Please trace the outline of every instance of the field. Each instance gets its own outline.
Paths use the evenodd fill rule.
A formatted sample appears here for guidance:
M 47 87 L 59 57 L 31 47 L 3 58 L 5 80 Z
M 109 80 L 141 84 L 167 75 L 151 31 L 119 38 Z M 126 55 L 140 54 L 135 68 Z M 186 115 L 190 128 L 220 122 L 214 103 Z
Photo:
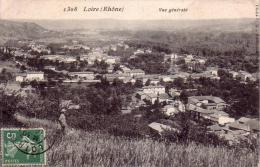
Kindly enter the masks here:
M 169 144 L 161 143 L 148 139 L 142 140 L 130 140 L 97 133 L 89 133 L 78 131 L 74 131 L 70 135 L 63 137 L 61 143 L 53 147 L 48 153 L 48 163 L 57 166 L 145 166 L 150 167 L 161 166 L 184 167 L 229 167 L 248 167 L 257 166 L 257 155 L 254 153 L 246 152 L 235 150 L 227 150 L 229 149 L 219 147 L 215 148 L 192 144 L 186 145 Z
M 160 166 L 183 167 L 250 167 L 257 166 L 258 156 L 256 153 L 245 150 L 237 149 L 229 149 L 222 147 L 215 147 L 192 144 L 186 145 L 181 145 L 173 143 L 169 144 L 163 142 L 159 142 L 148 139 L 144 139 L 136 140 L 119 137 L 115 137 L 108 134 L 102 134 L 98 132 L 86 132 L 72 129 L 68 131 L 66 135 L 60 137 L 52 148 L 47 152 L 48 158 L 47 162 L 51 166 L 93 166 L 97 167 L 114 166 L 141 166 L 154 167 Z M 29 126 L 39 127 L 41 126 L 47 128 L 47 133 L 49 137 L 53 130 L 49 128 L 53 127 L 55 130 L 57 127 L 55 123 L 44 120 L 31 119 L 29 120 L 18 115 L 18 121 L 25 123 Z

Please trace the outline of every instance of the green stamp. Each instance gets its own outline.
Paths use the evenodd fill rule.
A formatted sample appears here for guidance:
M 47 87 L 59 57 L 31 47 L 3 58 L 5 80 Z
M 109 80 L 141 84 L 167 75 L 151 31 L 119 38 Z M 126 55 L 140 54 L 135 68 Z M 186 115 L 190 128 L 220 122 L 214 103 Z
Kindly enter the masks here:
M 46 130 L 38 128 L 36 129 L 32 128 L 33 129 L 29 128 L 30 129 L 1 129 L 2 157 L 2 165 L 45 165 L 46 163 L 46 156 L 45 154 L 46 150 L 45 145 L 46 147 L 45 140 L 45 131 Z

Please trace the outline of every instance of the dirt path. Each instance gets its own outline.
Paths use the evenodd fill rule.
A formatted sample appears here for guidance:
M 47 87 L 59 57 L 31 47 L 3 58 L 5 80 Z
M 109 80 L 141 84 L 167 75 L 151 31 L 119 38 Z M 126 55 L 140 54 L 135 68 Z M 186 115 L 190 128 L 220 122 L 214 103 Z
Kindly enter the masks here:
M 60 124 L 58 122 L 50 121 L 52 120 L 41 119 L 33 118 L 29 118 L 23 115 L 17 113 L 17 114 L 14 115 L 15 119 L 19 122 L 31 128 L 44 128 L 46 130 L 54 131 L 61 130 Z M 73 134 L 76 130 L 70 127 L 67 127 L 65 133 L 67 135 L 73 135 Z
M 14 115 L 15 119 L 19 122 L 27 126 L 32 127 L 36 127 L 34 128 L 38 127 L 45 128 L 55 129 L 59 129 L 60 127 L 60 125 L 56 122 L 44 119 L 30 118 L 27 117 L 17 113 L 17 114 Z

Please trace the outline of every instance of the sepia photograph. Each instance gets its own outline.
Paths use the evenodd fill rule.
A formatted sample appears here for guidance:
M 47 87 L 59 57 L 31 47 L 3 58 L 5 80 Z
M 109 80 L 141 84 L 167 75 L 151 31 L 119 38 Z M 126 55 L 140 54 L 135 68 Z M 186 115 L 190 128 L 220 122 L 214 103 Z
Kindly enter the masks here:
M 256 167 L 260 166 L 259 159 L 259 26 L 258 5 L 255 0 L 165 0 L 159 1 L 151 0 L 21 0 L 0 0 L 0 125 L 1 131 L 0 166 L 98 167 Z

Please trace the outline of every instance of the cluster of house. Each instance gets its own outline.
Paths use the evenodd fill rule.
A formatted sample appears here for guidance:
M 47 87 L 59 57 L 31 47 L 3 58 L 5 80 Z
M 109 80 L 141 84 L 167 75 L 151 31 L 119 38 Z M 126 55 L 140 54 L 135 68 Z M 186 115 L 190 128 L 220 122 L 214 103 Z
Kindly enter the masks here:
M 164 86 L 144 86 L 136 92 L 136 96 L 141 100 L 143 100 L 150 101 L 153 105 L 157 99 L 158 101 L 159 102 L 164 102 L 168 103 L 172 101 L 171 97 L 166 93 L 165 88 Z
M 91 52 L 89 53 L 80 55 L 80 60 L 82 61 L 86 60 L 90 64 L 94 64 L 95 60 L 99 61 L 104 60 L 107 64 L 112 65 L 118 63 L 120 59 L 120 57 L 112 56 L 110 56 L 105 53 L 103 48 L 99 48 L 99 47 L 91 49 L 90 47 L 80 44 L 76 41 L 75 42 L 74 40 L 73 45 L 65 45 L 60 49 L 75 50 L 81 49 L 86 50 Z M 69 56 L 65 54 L 65 51 L 57 51 L 57 55 L 51 55 L 51 51 L 47 46 L 42 44 L 38 44 L 32 41 L 30 41 L 25 44 L 30 48 L 31 51 L 35 51 L 39 53 L 42 53 L 46 55 L 44 55 L 39 58 L 52 61 L 57 61 L 67 63 L 72 63 L 77 61 L 76 57 L 74 56 Z M 32 55 L 20 48 L 16 48 L 12 49 L 13 54 L 15 57 L 19 56 L 24 58 L 35 57 Z
M 209 120 L 212 125 L 208 126 L 208 132 L 213 133 L 226 140 L 231 144 L 238 143 L 242 140 L 246 140 L 249 138 L 258 138 L 260 130 L 259 123 L 259 118 L 250 118 L 242 117 L 238 119 L 233 118 L 229 116 L 229 114 L 223 111 L 228 105 L 225 101 L 218 97 L 212 96 L 188 96 L 188 102 L 186 106 L 185 106 L 177 101 L 178 105 L 175 103 L 171 103 L 175 106 L 167 105 L 163 108 L 164 113 L 169 116 L 172 116 L 177 113 L 182 112 L 189 112 L 194 119 L 198 121 L 205 120 Z M 153 122 L 147 126 L 149 126 L 153 132 L 157 132 L 159 134 L 166 130 L 171 130 L 178 131 L 178 129 L 167 124 L 157 123 L 159 122 Z
M 51 52 L 51 51 L 49 47 L 42 43 L 37 42 L 30 40 L 22 40 L 17 41 L 18 46 L 28 46 L 26 47 L 30 49 L 28 50 L 29 52 L 32 51 L 39 52 L 37 53 L 50 54 Z M 18 48 L 14 47 L 16 48 L 11 49 L 14 50 L 20 50 L 20 51 L 24 49 Z
M 109 56 L 109 55 L 105 53 L 103 48 L 93 48 L 90 53 L 89 53 L 85 55 L 81 55 L 80 58 L 81 61 L 87 61 L 88 63 L 88 64 L 92 65 L 96 62 L 94 61 L 102 61 L 102 60 L 108 64 L 111 65 L 118 63 L 119 63 L 120 59 L 120 57 L 116 56 Z
M 229 72 L 232 76 L 234 79 L 238 78 L 242 80 L 243 81 L 248 81 L 248 80 L 252 81 L 256 81 L 256 80 L 258 76 L 256 75 L 255 77 L 254 75 L 249 73 L 245 71 L 239 70 L 241 71 L 235 72 L 237 71 L 229 71 Z
M 190 74 L 190 77 L 193 79 L 198 79 L 202 77 L 213 79 L 219 80 L 220 78 L 218 74 L 218 68 L 216 67 L 207 67 L 206 70 L 200 73 L 194 73 Z
M 119 63 L 120 59 L 120 57 L 113 56 L 109 56 L 104 54 L 97 54 L 94 52 L 92 52 L 87 55 L 81 55 L 80 58 L 81 61 L 87 61 L 88 63 L 88 64 L 92 65 L 96 62 L 94 61 L 103 61 L 108 64 L 111 65 L 115 65 L 113 64 Z
M 184 60 L 185 64 L 186 64 L 188 69 L 192 71 L 194 70 L 196 71 L 201 68 L 202 65 L 206 65 L 205 64 L 207 60 L 198 56 L 190 55 L 180 55 L 173 53 L 171 54 L 166 54 L 164 57 L 165 61 L 171 60 L 169 61 L 173 62 L 177 62 L 179 60 Z M 248 80 L 252 81 L 256 81 L 258 77 L 257 74 L 252 74 L 245 71 L 239 70 L 241 71 L 237 71 L 229 70 L 228 68 L 227 72 L 229 72 L 232 76 L 234 79 L 239 78 L 243 81 L 248 81 Z M 205 72 L 191 74 L 192 79 L 193 78 L 206 77 L 213 79 L 219 79 L 218 74 L 217 75 L 218 68 L 216 67 L 206 67 L 208 68 L 204 71 L 205 70 L 199 70 Z
M 135 95 L 141 102 L 140 104 L 142 105 L 143 103 L 144 105 L 146 104 L 142 102 L 149 102 L 153 105 L 156 101 L 160 103 L 164 102 L 165 104 L 161 111 L 167 116 L 172 116 L 180 112 L 185 112 L 185 105 L 179 100 L 172 98 L 174 97 L 170 95 L 172 94 L 167 93 L 165 87 L 160 85 L 156 85 L 158 86 L 145 86 L 138 90 Z
M 86 72 L 69 72 L 68 75 L 73 79 L 78 79 L 89 80 L 93 80 L 95 77 L 94 72 L 88 71 L 84 71 Z
M 226 124 L 224 123 L 234 122 L 234 119 L 229 117 L 227 113 L 223 111 L 226 107 L 227 105 L 221 98 L 213 96 L 190 96 L 192 97 L 188 97 L 188 102 L 186 107 L 188 111 L 192 111 L 193 112 L 193 116 L 198 119 L 203 118 L 208 119 L 212 121 L 215 121 L 220 124 Z
M 72 45 L 65 45 L 61 48 L 63 49 L 74 50 L 78 50 L 82 49 L 86 50 L 90 50 L 91 48 L 88 46 L 77 43 L 76 43 Z
M 221 79 L 218 75 L 218 68 L 214 67 L 209 67 L 204 71 L 200 73 L 192 73 L 180 72 L 174 73 L 170 75 L 146 75 L 144 71 L 140 69 L 130 69 L 124 65 L 120 65 L 120 70 L 114 72 L 114 65 L 120 63 L 120 57 L 116 56 L 110 56 L 106 53 L 106 47 L 89 48 L 88 46 L 82 45 L 77 42 L 74 42 L 73 45 L 64 45 L 63 48 L 70 49 L 84 49 L 90 51 L 88 54 L 84 54 L 80 55 L 80 61 L 87 61 L 90 65 L 95 63 L 95 61 L 104 61 L 109 65 L 108 70 L 108 74 L 103 75 L 107 80 L 111 82 L 116 78 L 121 80 L 125 83 L 129 82 L 134 84 L 137 80 L 141 80 L 144 85 L 148 80 L 150 85 L 160 85 L 161 81 L 165 82 L 169 82 L 173 81 L 178 78 L 182 78 L 184 82 L 189 78 L 196 79 L 203 77 L 214 79 Z M 197 56 L 191 55 L 180 55 L 173 53 L 171 54 L 165 54 L 164 59 L 166 60 L 177 61 L 183 59 L 187 65 L 191 65 L 189 67 L 193 68 L 192 65 L 197 64 L 205 64 L 206 60 Z M 73 63 L 79 61 L 75 56 L 61 55 L 63 54 L 51 55 L 47 54 L 40 57 L 42 59 L 49 60 L 54 62 Z M 234 78 L 240 77 L 243 81 L 250 80 L 256 80 L 251 74 L 244 71 L 235 72 L 230 70 L 230 72 Z M 46 46 L 30 42 L 28 46 L 35 49 L 39 48 L 39 51 L 44 51 L 44 49 L 48 49 Z M 130 47 L 122 43 L 113 45 L 109 45 L 107 49 L 115 50 L 119 47 L 123 47 L 125 48 Z M 134 52 L 133 56 L 142 53 L 150 53 L 153 51 L 149 49 L 138 49 Z M 30 54 L 26 53 L 21 50 L 16 50 L 14 55 L 19 55 L 25 57 L 30 57 Z M 91 80 L 87 76 L 85 80 Z M 84 74 L 79 74 L 82 72 L 78 72 L 79 76 Z M 19 61 L 18 64 L 23 65 Z M 83 77 L 77 77 L 81 79 L 85 77 Z M 20 75 L 20 79 L 17 80 L 22 80 Z M 81 73 L 86 73 L 85 71 Z M 26 81 L 26 77 L 24 77 Z
M 149 81 L 149 85 L 160 85 L 160 83 L 161 81 L 166 82 L 171 82 L 177 79 L 182 78 L 185 83 L 189 77 L 194 78 L 192 79 L 197 79 L 201 77 L 205 77 L 213 79 L 219 79 L 216 69 L 203 72 L 203 73 L 194 74 L 190 74 L 185 72 L 179 72 L 175 74 L 170 75 L 150 74 L 145 74 L 145 72 L 141 69 L 130 69 L 122 65 L 119 67 L 122 67 L 121 70 L 117 71 L 112 73 L 112 71 L 108 71 L 109 73 L 104 75 L 104 76 L 108 81 L 112 82 L 116 78 L 121 80 L 125 83 L 129 82 L 134 83 L 138 80 L 142 82 L 144 84 Z
M 175 100 L 169 104 L 165 105 L 162 109 L 162 112 L 167 116 L 174 116 L 174 115 L 179 113 L 181 112 L 185 112 L 186 110 L 186 108 L 184 104 L 179 100 Z
M 185 83 L 189 77 L 193 79 L 199 79 L 200 77 L 204 77 L 214 79 L 221 79 L 218 75 L 218 69 L 213 67 L 211 67 L 207 68 L 207 70 L 201 73 L 192 73 L 192 74 L 185 72 L 180 72 L 173 74 L 169 75 L 151 74 L 145 74 L 144 70 L 138 69 L 131 69 L 122 65 L 120 65 L 121 70 L 112 73 L 112 71 L 107 71 L 111 73 L 109 73 L 104 75 L 107 79 L 107 80 L 111 82 L 116 78 L 121 80 L 125 83 L 130 82 L 135 84 L 136 80 L 142 81 L 143 85 L 144 84 L 149 81 L 149 85 L 160 85 L 160 81 L 167 82 L 171 82 L 177 79 L 182 78 Z
M 6 84 L 0 84 L 0 89 L 3 89 L 7 95 L 11 95 L 15 92 L 16 94 L 21 96 L 22 97 L 27 97 L 28 95 L 36 93 L 36 89 L 29 85 L 30 86 L 25 87 L 21 87 L 20 84 L 16 83 L 10 83 Z
M 15 57 L 32 58 L 36 56 L 30 54 L 26 52 L 22 49 L 15 49 L 17 50 L 13 50 L 12 53 L 14 56 Z
M 129 45 L 125 44 L 124 41 L 121 41 L 115 45 L 112 44 L 110 47 L 110 49 L 116 51 L 118 47 L 125 49 L 128 49 L 129 47 Z
M 188 67 L 189 70 L 196 70 L 201 66 L 199 65 L 204 65 L 206 63 L 206 59 L 204 58 L 199 57 L 197 56 L 189 55 L 185 55 L 183 59 L 184 59 L 185 62 Z
M 146 49 L 140 48 L 135 51 L 133 53 L 129 58 L 129 59 L 133 59 L 137 57 L 138 54 L 151 53 L 152 53 L 152 50 L 150 48 Z
M 37 44 L 33 42 L 31 42 L 28 46 L 30 47 L 32 51 L 37 51 L 35 52 L 49 54 L 51 53 L 50 47 L 49 49 L 46 45 L 41 44 Z
M 139 69 L 131 69 L 123 65 L 120 65 L 120 69 L 122 69 L 115 72 L 112 71 L 114 70 L 108 70 L 109 73 L 108 74 L 104 74 L 103 77 L 107 79 L 107 81 L 112 82 L 115 80 L 113 79 L 119 79 L 123 81 L 125 83 L 129 82 L 134 83 L 136 82 L 136 78 L 141 76 L 145 76 L 145 72 L 143 70 Z
M 172 54 L 166 54 L 164 55 L 164 59 L 165 63 L 167 61 L 176 62 L 180 60 L 184 60 L 184 61 L 190 70 L 192 70 L 196 68 L 196 65 L 203 65 L 205 64 L 207 60 L 204 58 L 198 57 L 200 56 L 196 56 L 189 54 L 179 55 L 175 53 L 170 53 Z
M 8 47 L 10 49 L 6 49 L 8 48 L 6 47 L 0 47 L 0 51 L 4 52 L 2 53 L 6 53 L 8 52 L 14 56 L 15 58 L 19 57 L 26 58 L 33 58 L 37 56 L 35 55 L 33 55 L 29 53 L 30 51 L 29 49 L 29 51 L 27 51 L 21 48 L 13 47 Z M 32 50 L 31 48 L 31 50 L 31 52 Z
M 251 136 L 257 136 L 259 133 L 259 120 L 257 119 L 247 118 L 243 117 L 237 120 L 236 119 L 229 116 L 229 114 L 223 111 L 228 105 L 225 101 L 218 97 L 212 96 L 192 96 L 188 98 L 188 102 L 186 108 L 186 110 L 191 112 L 194 117 L 199 120 L 200 119 L 206 119 L 211 121 L 213 125 L 209 126 L 208 127 L 210 132 L 212 132 L 229 141 L 230 143 L 239 142 L 240 139 L 243 139 L 250 135 Z
M 120 65 L 119 70 L 114 71 L 114 65 L 120 62 L 120 57 L 107 55 L 102 48 L 97 48 L 91 49 L 88 47 L 76 43 L 71 46 L 64 45 L 63 49 L 83 49 L 91 51 L 88 54 L 79 56 L 81 61 L 87 61 L 90 65 L 95 63 L 95 61 L 104 61 L 109 64 L 108 73 L 102 75 L 102 77 L 107 79 L 107 81 L 112 82 L 116 79 L 120 79 L 125 83 L 135 83 L 137 80 L 142 82 L 143 85 L 147 85 L 136 91 L 134 96 L 138 99 L 137 106 L 146 105 L 149 101 L 151 104 L 164 102 L 164 107 L 160 110 L 167 116 L 173 116 L 180 112 L 185 112 L 189 111 L 196 120 L 205 119 L 211 121 L 213 125 L 208 127 L 209 131 L 214 133 L 222 137 L 231 142 L 235 142 L 244 137 L 251 136 L 256 136 L 259 132 L 259 120 L 243 117 L 237 120 L 231 117 L 224 110 L 228 105 L 225 101 L 218 97 L 212 96 L 189 96 L 187 105 L 185 105 L 180 101 L 174 98 L 180 96 L 181 91 L 174 88 L 169 89 L 166 93 L 166 88 L 159 83 L 163 82 L 171 82 L 181 77 L 185 83 L 189 77 L 195 79 L 202 77 L 214 79 L 220 79 L 218 75 L 218 68 L 214 67 L 209 67 L 204 71 L 200 73 L 192 73 L 180 72 L 169 75 L 160 75 L 158 74 L 148 75 L 141 69 L 131 69 L 124 65 Z M 76 72 L 60 71 L 56 71 L 54 66 L 46 66 L 45 69 L 47 69 L 66 74 L 69 78 L 63 80 L 64 83 L 71 83 L 80 81 L 99 82 L 95 80 L 96 76 L 95 72 L 85 71 Z M 172 53 L 164 56 L 165 61 L 169 60 L 172 62 L 183 59 L 191 71 L 199 64 L 202 65 L 207 61 L 205 59 L 191 55 L 179 55 Z M 15 80 L 18 82 L 31 81 L 35 80 L 40 81 L 44 81 L 44 73 L 40 71 L 29 71 L 17 74 Z M 67 63 L 72 63 L 78 61 L 76 57 L 59 54 L 55 55 L 48 55 L 50 54 L 39 57 L 42 59 Z M 236 71 L 228 71 L 235 78 L 241 78 L 242 81 L 255 80 L 255 77 L 251 74 L 244 71 L 234 72 Z M 149 126 L 160 133 L 165 129 L 176 130 L 170 126 L 156 122 L 152 122 Z M 45 52 L 47 48 L 41 45 L 31 44 L 31 49 L 40 53 Z M 137 49 L 130 58 L 132 58 L 141 53 L 151 53 L 152 49 Z M 15 56 L 21 56 L 25 57 L 30 55 L 22 50 L 15 50 Z M 108 49 L 116 51 L 118 45 L 111 45 Z M 123 43 L 122 47 L 127 47 Z
M 69 79 L 65 79 L 62 81 L 66 83 L 71 82 L 77 82 L 81 81 L 82 82 L 86 81 L 93 82 L 99 82 L 96 80 L 94 80 L 96 75 L 95 76 L 94 72 L 89 71 L 79 72 L 70 72 L 64 71 L 66 72 L 60 71 L 56 71 L 54 66 L 49 66 L 44 69 L 49 69 L 58 72 L 62 72 L 69 77 L 67 78 Z M 44 72 L 38 71 L 26 71 L 28 72 L 18 73 L 16 74 L 15 79 L 16 82 L 29 82 L 34 80 L 39 81 L 45 81 Z
M 68 63 L 72 63 L 77 61 L 76 57 L 64 55 L 44 55 L 39 58 L 41 59 L 47 60 L 55 62 L 57 61 L 60 62 Z

